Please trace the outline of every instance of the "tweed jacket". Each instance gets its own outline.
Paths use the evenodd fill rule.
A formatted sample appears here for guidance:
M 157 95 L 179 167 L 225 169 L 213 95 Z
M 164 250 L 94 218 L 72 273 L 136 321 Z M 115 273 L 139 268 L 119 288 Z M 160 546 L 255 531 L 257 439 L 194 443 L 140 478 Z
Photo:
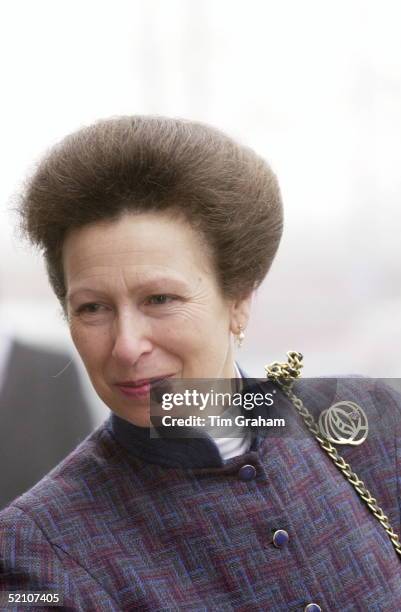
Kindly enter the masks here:
M 223 461 L 212 438 L 184 439 L 148 439 L 148 429 L 135 426 L 113 414 L 44 479 L 0 513 L 0 590 L 54 591 L 62 595 L 64 610 L 92 611 L 161 610 L 222 611 L 312 611 L 367 611 L 401 610 L 401 561 L 383 528 L 303 424 L 291 403 L 268 381 L 277 398 L 272 408 L 262 410 L 286 415 L 288 426 L 286 435 L 261 427 L 252 428 L 253 441 L 248 453 Z M 339 450 L 376 497 L 396 531 L 400 532 L 400 401 L 397 393 L 375 380 L 324 379 L 295 384 L 294 390 L 315 415 L 324 407 L 343 399 L 357 401 L 368 415 L 371 432 L 361 447 L 344 447 Z M 288 536 L 274 545 L 276 531 L 284 530 Z

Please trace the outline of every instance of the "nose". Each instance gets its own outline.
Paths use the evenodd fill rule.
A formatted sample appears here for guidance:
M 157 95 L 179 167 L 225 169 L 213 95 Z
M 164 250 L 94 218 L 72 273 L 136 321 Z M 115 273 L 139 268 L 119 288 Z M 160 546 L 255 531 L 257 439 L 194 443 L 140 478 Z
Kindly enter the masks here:
M 144 316 L 139 313 L 124 313 L 116 318 L 114 324 L 114 334 L 112 356 L 121 366 L 133 366 L 145 355 L 152 351 L 153 345 L 151 338 L 149 325 L 147 323 Z

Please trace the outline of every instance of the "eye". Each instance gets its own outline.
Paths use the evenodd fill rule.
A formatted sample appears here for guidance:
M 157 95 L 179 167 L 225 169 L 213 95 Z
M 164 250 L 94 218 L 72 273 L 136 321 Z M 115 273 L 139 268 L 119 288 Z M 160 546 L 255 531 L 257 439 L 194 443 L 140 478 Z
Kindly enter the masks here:
M 163 305 L 175 300 L 176 299 L 178 299 L 174 296 L 170 296 L 165 294 L 159 294 L 151 296 L 150 296 L 147 301 L 148 304 L 155 305 Z
M 77 309 L 77 313 L 93 314 L 97 314 L 98 313 L 105 307 L 100 304 L 94 303 L 85 303 L 87 304 L 83 304 Z

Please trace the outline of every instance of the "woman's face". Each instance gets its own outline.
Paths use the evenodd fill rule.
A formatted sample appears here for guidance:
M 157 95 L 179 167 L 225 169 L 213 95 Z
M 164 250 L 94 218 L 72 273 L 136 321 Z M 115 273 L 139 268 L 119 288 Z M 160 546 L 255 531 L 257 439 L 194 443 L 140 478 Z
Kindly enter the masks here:
M 246 326 L 249 312 L 250 299 L 238 301 L 224 299 L 220 292 L 208 250 L 197 232 L 184 221 L 162 213 L 127 214 L 115 221 L 95 223 L 73 231 L 68 235 L 63 248 L 63 260 L 67 292 L 67 311 L 72 339 L 85 365 L 93 385 L 100 398 L 118 415 L 140 426 L 149 426 L 149 380 L 168 377 L 181 378 L 235 378 L 230 334 L 237 333 L 239 325 Z

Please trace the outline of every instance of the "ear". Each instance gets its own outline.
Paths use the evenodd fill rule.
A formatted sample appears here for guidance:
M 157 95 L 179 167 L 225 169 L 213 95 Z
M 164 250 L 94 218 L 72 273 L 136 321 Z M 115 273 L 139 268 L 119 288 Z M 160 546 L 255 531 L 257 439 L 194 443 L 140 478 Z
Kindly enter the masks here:
M 231 306 L 230 321 L 230 330 L 234 335 L 238 334 L 241 329 L 244 331 L 247 327 L 250 315 L 253 295 L 253 291 L 247 296 L 233 301 Z

